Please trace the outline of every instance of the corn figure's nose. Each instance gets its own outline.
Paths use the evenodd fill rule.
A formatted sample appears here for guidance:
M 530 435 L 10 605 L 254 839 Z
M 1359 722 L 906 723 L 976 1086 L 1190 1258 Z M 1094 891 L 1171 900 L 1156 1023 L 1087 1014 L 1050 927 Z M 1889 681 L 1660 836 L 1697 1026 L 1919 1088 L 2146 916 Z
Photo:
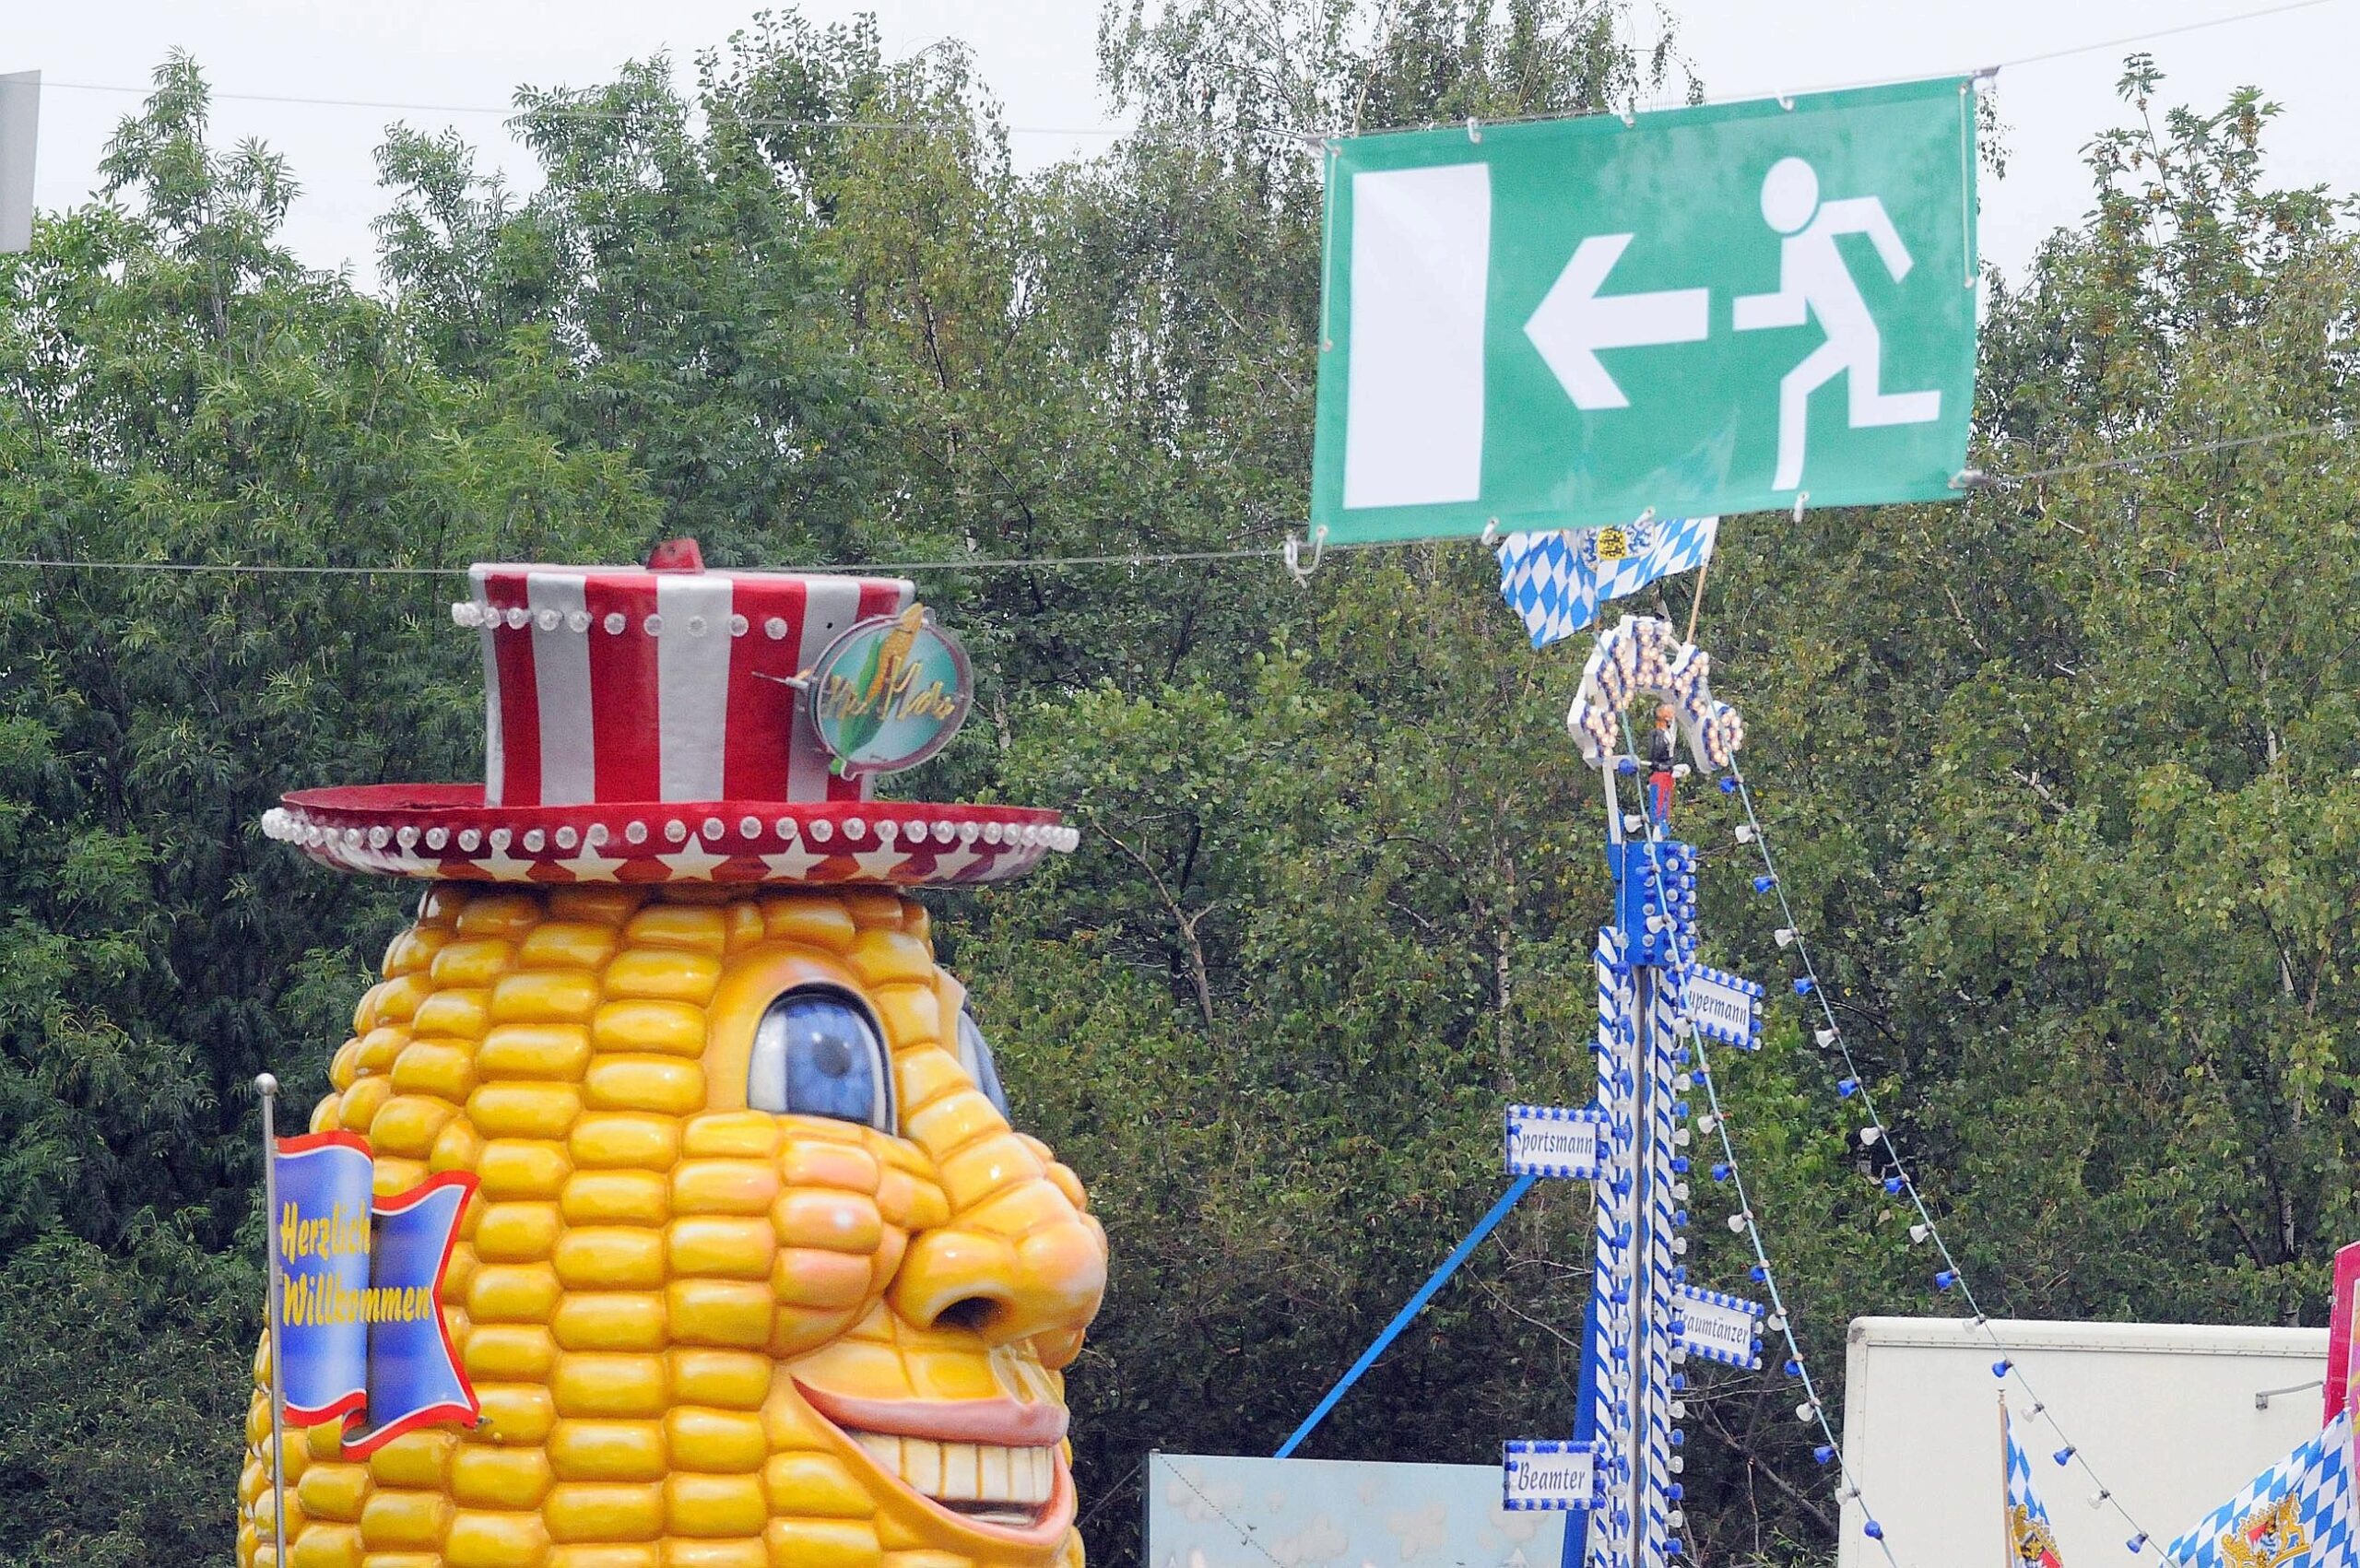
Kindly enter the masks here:
M 1075 1344 L 1098 1310 L 1104 1291 L 1106 1254 L 1103 1232 L 1033 1149 L 1002 1124 L 1000 1129 L 967 1146 L 940 1167 L 950 1212 L 946 1222 L 913 1236 L 890 1292 L 894 1309 L 919 1326 L 970 1328 L 997 1345 L 1044 1337 L 1054 1346 Z

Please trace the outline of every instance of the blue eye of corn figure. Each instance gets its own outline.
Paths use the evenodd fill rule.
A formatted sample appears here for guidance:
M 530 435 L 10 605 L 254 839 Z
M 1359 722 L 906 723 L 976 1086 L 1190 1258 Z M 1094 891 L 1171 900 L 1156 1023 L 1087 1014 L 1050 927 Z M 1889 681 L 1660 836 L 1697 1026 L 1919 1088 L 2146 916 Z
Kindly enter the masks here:
M 785 1114 L 826 1116 L 890 1130 L 882 1047 L 873 1025 L 859 1008 L 837 993 L 821 990 L 791 992 L 771 1004 L 758 1026 L 749 1071 L 748 1102 L 751 1108 Z

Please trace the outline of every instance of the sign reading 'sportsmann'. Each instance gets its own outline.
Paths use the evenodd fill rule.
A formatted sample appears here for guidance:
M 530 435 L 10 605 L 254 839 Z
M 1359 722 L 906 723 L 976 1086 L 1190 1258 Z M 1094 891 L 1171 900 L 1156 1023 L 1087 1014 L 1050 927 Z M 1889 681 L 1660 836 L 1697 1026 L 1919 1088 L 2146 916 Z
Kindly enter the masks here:
M 1328 147 L 1328 239 L 1312 520 L 1342 541 L 1628 524 L 1649 510 L 1664 517 L 1949 498 L 1965 462 L 1976 355 L 1975 100 L 1971 79 L 1953 78 L 1785 100 L 1339 139 Z

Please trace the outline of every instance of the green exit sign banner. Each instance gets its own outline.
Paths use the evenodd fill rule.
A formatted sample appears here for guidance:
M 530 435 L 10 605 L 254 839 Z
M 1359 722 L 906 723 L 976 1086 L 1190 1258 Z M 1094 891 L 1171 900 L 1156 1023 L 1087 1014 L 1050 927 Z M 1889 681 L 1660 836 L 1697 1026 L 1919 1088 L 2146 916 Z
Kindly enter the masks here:
M 1648 511 L 1664 517 L 1953 498 L 1965 460 L 1974 387 L 1976 290 L 1973 79 L 1951 79 L 1659 112 L 1363 136 L 1329 144 L 1323 335 L 1311 520 L 1340 542 L 1629 524 Z

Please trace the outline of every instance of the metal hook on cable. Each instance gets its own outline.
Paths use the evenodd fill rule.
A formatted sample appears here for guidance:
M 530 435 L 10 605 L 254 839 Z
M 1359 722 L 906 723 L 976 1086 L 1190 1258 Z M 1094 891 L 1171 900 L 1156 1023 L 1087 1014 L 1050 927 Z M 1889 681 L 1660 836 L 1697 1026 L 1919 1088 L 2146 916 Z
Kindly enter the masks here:
M 1307 585 L 1308 579 L 1318 569 L 1324 555 L 1324 544 L 1328 531 L 1327 525 L 1321 524 L 1312 530 L 1310 542 L 1312 548 L 1308 563 L 1304 562 L 1301 556 L 1302 538 L 1290 535 L 1283 542 L 1282 557 L 1284 567 L 1300 585 Z

